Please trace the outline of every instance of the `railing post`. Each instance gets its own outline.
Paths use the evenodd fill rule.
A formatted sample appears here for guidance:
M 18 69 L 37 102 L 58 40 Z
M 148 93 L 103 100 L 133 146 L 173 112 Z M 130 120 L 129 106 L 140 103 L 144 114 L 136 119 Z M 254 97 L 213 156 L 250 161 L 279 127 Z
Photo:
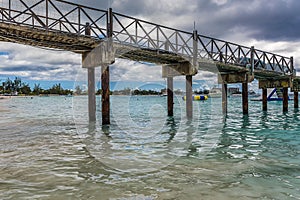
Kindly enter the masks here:
M 136 18 L 135 20 L 135 39 L 136 43 L 135 43 L 137 46 L 138 42 L 138 22 Z
M 290 69 L 292 73 L 292 76 L 296 76 L 295 72 L 296 74 L 296 72 L 294 68 L 294 61 L 293 57 L 290 57 Z
M 78 35 L 80 35 L 81 21 L 81 8 L 82 7 L 78 6 Z
M 254 73 L 255 60 L 254 56 L 255 52 L 255 50 L 254 46 L 251 46 L 251 50 L 250 54 L 251 52 L 250 59 L 251 64 L 250 62 L 251 66 L 251 75 L 255 74 Z
M 49 22 L 48 23 L 49 17 L 49 11 L 48 0 L 46 0 L 46 29 L 48 32 L 48 28 Z
M 194 30 L 193 33 L 193 67 L 197 67 L 198 57 L 198 35 L 197 30 Z
M 228 44 L 226 41 L 225 46 L 225 64 L 229 63 L 228 62 Z
M 157 49 L 159 49 L 159 41 L 160 43 L 159 38 L 159 26 L 157 25 L 156 27 L 157 31 L 156 29 L 157 39 L 156 37 L 157 41 L 157 45 L 156 43 L 157 46 Z
M 12 17 L 11 16 L 11 9 L 12 11 L 11 4 L 11 0 L 9 0 L 9 20 L 8 18 L 9 22 Z
M 107 37 L 110 38 L 113 36 L 113 15 L 112 8 L 110 8 L 108 9 L 107 24 Z

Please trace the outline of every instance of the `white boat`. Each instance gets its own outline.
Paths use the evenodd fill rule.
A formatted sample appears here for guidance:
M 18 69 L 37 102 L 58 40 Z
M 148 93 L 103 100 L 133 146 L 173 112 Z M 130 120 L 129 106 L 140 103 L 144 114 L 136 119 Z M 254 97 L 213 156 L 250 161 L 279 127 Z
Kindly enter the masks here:
M 222 96 L 222 89 L 220 88 L 213 87 L 209 92 L 208 96 L 211 98 L 221 98 Z

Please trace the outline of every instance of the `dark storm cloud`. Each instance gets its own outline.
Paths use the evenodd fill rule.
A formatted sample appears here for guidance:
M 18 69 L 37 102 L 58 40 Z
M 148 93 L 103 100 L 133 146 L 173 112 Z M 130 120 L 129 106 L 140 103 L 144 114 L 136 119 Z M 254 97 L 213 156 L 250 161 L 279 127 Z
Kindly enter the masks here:
M 134 16 L 150 20 L 155 23 L 175 26 L 180 29 L 189 30 L 193 30 L 193 21 L 195 21 L 199 33 L 219 38 L 223 38 L 230 34 L 237 32 L 243 32 L 254 39 L 261 40 L 261 39 L 273 41 L 280 40 L 299 40 L 300 34 L 300 27 L 299 29 L 300 19 L 298 13 L 300 9 L 300 1 L 296 0 L 243 0 L 189 0 L 185 1 L 171 0 L 145 0 L 141 1 L 131 0 L 88 0 L 77 0 L 76 2 L 98 8 L 106 9 L 110 3 L 115 11 Z

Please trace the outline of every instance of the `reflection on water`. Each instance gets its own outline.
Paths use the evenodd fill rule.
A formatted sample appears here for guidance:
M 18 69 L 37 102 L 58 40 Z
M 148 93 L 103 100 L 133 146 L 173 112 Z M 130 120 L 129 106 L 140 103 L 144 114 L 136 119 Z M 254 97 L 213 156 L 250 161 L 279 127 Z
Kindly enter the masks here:
M 299 111 L 292 110 L 282 115 L 280 102 L 270 103 L 267 112 L 261 112 L 261 106 L 250 102 L 250 117 L 244 117 L 240 111 L 241 104 L 239 99 L 230 99 L 227 117 L 220 114 L 220 101 L 213 99 L 203 103 L 194 103 L 195 120 L 186 121 L 183 102 L 177 101 L 175 105 L 175 117 L 166 117 L 165 110 L 166 99 L 158 97 L 112 97 L 112 126 L 100 126 L 101 109 L 98 105 L 98 121 L 91 124 L 87 122 L 87 106 L 85 97 L 66 98 L 60 97 L 51 98 L 15 99 L 0 102 L 0 199 L 300 199 L 300 166 Z

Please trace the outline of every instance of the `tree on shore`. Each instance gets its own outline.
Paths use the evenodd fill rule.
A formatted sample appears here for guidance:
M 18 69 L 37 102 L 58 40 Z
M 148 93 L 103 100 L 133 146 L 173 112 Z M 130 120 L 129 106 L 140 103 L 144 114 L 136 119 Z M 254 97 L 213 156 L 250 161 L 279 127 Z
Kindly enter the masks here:
M 0 93 L 5 94 L 11 94 L 9 95 L 15 94 L 32 95 L 49 94 L 66 95 L 73 94 L 73 91 L 67 89 L 63 89 L 60 83 L 58 84 L 54 84 L 51 88 L 44 90 L 41 88 L 40 84 L 34 84 L 33 90 L 31 92 L 31 89 L 28 83 L 26 83 L 22 82 L 21 78 L 17 77 L 16 76 L 14 80 L 12 80 L 9 78 L 2 82 L 2 85 L 0 82 Z
M 33 91 L 32 91 L 34 95 L 39 95 L 41 93 L 42 89 L 40 86 L 40 84 L 34 84 L 34 86 Z
M 81 95 L 83 91 L 81 87 L 78 85 L 75 87 L 75 92 L 73 92 L 77 95 Z

